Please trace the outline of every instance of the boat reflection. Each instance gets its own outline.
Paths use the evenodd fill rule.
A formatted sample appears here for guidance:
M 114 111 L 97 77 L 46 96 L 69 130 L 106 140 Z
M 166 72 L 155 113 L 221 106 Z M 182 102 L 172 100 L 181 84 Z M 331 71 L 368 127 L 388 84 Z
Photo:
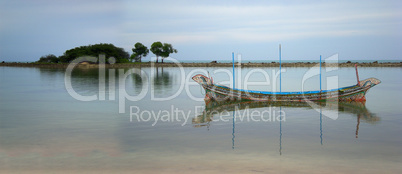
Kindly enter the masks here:
M 265 108 L 267 109 L 272 108 L 276 108 L 280 109 L 279 113 L 282 113 L 282 108 L 294 108 L 317 109 L 320 113 L 320 134 L 321 146 L 323 143 L 323 136 L 322 132 L 323 128 L 322 123 L 322 109 L 324 108 L 330 111 L 337 111 L 340 113 L 346 113 L 357 117 L 357 122 L 355 135 L 358 139 L 358 134 L 360 122 L 363 121 L 369 123 L 376 123 L 381 119 L 374 114 L 370 112 L 366 107 L 364 102 L 338 102 L 334 103 L 328 102 L 314 102 L 315 106 L 314 108 L 308 103 L 302 102 L 268 102 L 244 101 L 242 102 L 208 102 L 205 104 L 205 108 L 202 114 L 192 119 L 192 123 L 194 127 L 206 127 L 209 131 L 210 123 L 214 120 L 214 116 L 219 117 L 224 112 L 232 112 L 233 129 L 232 148 L 234 148 L 235 132 L 235 112 L 242 110 L 250 109 Z M 282 149 L 281 145 L 282 133 L 282 119 L 279 119 L 280 129 L 279 133 L 280 139 L 280 155 Z M 283 118 L 280 114 L 278 118 Z
M 244 102 L 209 102 L 205 104 L 205 108 L 202 114 L 192 119 L 192 123 L 194 127 L 198 127 L 209 126 L 209 124 L 213 119 L 214 116 L 218 115 L 223 112 L 228 112 L 240 110 L 262 108 L 274 107 L 295 108 L 303 108 L 312 109 L 314 108 L 307 103 L 303 102 L 263 102 L 248 101 Z M 342 113 L 348 113 L 357 116 L 359 123 L 361 119 L 369 123 L 374 123 L 380 120 L 380 118 L 376 116 L 376 114 L 369 112 L 365 105 L 365 102 L 340 102 L 334 103 L 326 102 L 313 102 L 317 105 L 330 110 L 337 110 Z

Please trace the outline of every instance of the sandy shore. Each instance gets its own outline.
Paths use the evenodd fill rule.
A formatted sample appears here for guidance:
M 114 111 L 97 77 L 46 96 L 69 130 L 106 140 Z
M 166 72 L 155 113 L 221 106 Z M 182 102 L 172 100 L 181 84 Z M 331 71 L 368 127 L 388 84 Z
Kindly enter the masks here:
M 232 63 L 182 63 L 178 64 L 172 63 L 156 63 L 145 62 L 141 63 L 134 63 L 110 64 L 106 64 L 106 68 L 119 68 L 142 67 L 176 67 L 180 66 L 185 67 L 232 67 Z M 378 63 L 374 62 L 368 63 L 360 63 L 353 62 L 349 63 L 332 63 L 322 64 L 323 67 L 354 67 L 355 63 L 360 67 L 402 67 L 402 62 L 396 62 Z M 23 67 L 35 67 L 56 68 L 65 68 L 70 64 L 49 64 L 27 63 L 0 63 L 0 66 Z M 248 67 L 279 67 L 279 63 L 273 62 L 269 63 L 236 63 L 235 66 Z M 298 62 L 296 63 L 282 63 L 282 67 L 309 67 L 318 66 L 318 63 L 304 62 Z M 95 64 L 90 64 L 88 65 L 79 65 L 77 66 L 90 68 L 99 66 Z

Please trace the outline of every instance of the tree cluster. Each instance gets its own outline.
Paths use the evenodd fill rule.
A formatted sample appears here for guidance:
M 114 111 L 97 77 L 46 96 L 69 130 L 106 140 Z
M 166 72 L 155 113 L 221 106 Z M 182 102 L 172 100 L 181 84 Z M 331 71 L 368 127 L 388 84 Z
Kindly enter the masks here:
M 56 56 L 52 54 L 48 54 L 50 55 L 46 55 L 41 57 L 40 58 L 38 62 L 45 63 L 59 63 L 59 61 L 60 59 Z
M 66 51 L 65 52 L 62 56 L 56 57 L 57 56 L 50 54 L 52 55 L 43 56 L 40 58 L 38 62 L 47 63 L 68 63 L 79 57 L 84 56 L 91 56 L 96 57 L 98 58 L 101 54 L 105 55 L 106 58 L 113 57 L 116 59 L 116 63 L 124 63 L 129 61 L 129 53 L 128 53 L 122 48 L 117 47 L 112 44 L 101 43 L 99 44 L 84 46 L 77 47 Z
M 150 51 L 157 56 L 156 64 L 161 56 L 162 63 L 165 58 L 169 57 L 169 55 L 173 53 L 177 53 L 177 50 L 173 48 L 172 44 L 166 43 L 162 43 L 158 41 L 153 43 L 149 49 L 141 43 L 137 42 L 132 50 L 134 52 L 131 56 L 122 48 L 117 47 L 112 44 L 102 43 L 93 45 L 83 46 L 77 47 L 66 51 L 63 55 L 58 57 L 52 54 L 46 55 L 41 57 L 37 62 L 44 63 L 67 63 L 71 62 L 75 59 L 84 56 L 91 56 L 99 58 L 99 55 L 105 55 L 106 58 L 113 57 L 116 59 L 116 63 L 125 63 L 129 62 L 129 60 L 137 62 L 141 62 L 142 57 L 146 57 Z
M 150 51 L 154 54 L 155 54 L 157 58 L 156 63 L 158 63 L 160 56 L 162 59 L 162 63 L 165 58 L 170 57 L 168 56 L 172 53 L 175 53 L 179 52 L 175 49 L 174 49 L 172 45 L 168 43 L 161 43 L 159 40 L 158 42 L 154 42 L 151 46 Z M 147 55 L 149 52 L 148 48 L 141 43 L 137 42 L 134 46 L 133 50 L 132 48 L 133 53 L 130 58 L 132 60 L 130 61 L 135 60 L 135 62 L 141 62 L 141 58 L 147 56 Z

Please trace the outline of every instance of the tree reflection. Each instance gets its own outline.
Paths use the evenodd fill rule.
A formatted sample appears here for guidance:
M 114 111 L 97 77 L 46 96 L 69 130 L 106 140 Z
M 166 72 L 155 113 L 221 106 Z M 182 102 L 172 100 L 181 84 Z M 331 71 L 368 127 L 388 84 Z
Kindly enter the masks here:
M 131 75 L 133 82 L 135 90 L 136 91 L 140 92 L 142 90 L 143 82 L 143 77 L 141 77 L 141 67 L 137 68 L 133 68 L 134 73 Z
M 164 68 L 162 67 L 155 67 L 155 73 L 153 77 L 153 83 L 154 89 L 156 93 L 163 93 L 167 90 L 165 89 L 171 89 L 172 87 L 172 77 L 169 72 L 164 72 Z

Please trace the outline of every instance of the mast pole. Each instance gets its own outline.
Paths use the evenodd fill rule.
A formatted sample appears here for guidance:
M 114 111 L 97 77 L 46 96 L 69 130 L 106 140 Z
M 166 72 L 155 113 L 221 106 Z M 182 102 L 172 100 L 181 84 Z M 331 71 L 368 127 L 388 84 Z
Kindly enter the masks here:
M 321 54 L 320 57 L 320 77 L 319 75 L 320 81 L 320 93 L 322 90 L 322 83 L 321 78 L 322 80 L 321 75 Z
M 232 62 L 233 76 L 233 88 L 235 88 L 235 66 L 234 63 L 235 65 L 234 60 L 234 52 L 232 52 Z
M 355 64 L 356 73 L 357 81 L 358 86 L 360 86 L 359 75 L 358 76 L 357 64 Z

